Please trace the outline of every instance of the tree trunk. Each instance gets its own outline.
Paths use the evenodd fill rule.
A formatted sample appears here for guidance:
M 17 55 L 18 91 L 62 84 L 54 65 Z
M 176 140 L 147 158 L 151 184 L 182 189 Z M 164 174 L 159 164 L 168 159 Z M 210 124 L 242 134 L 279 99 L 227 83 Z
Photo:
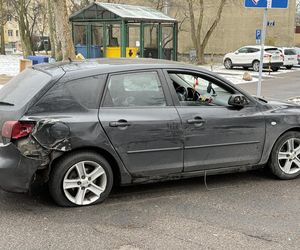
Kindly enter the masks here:
M 53 7 L 50 0 L 47 0 L 47 4 L 48 14 L 49 12 L 48 17 L 49 35 L 51 47 L 51 57 L 54 58 L 56 57 L 56 46 L 57 48 L 56 39 L 55 40 L 56 36 L 54 21 L 53 11 Z
M 75 59 L 75 52 L 74 45 L 72 39 L 71 30 L 68 18 L 68 13 L 67 9 L 66 0 L 53 0 L 54 14 L 55 12 L 56 22 L 56 32 L 58 40 L 61 44 L 62 58 L 65 61 L 69 59 Z
M 195 15 L 194 0 L 188 0 L 188 9 L 190 18 L 191 34 L 191 38 L 196 51 L 196 63 L 199 64 L 204 64 L 205 62 L 204 52 L 210 38 L 217 26 L 220 21 L 221 17 L 225 4 L 227 0 L 220 0 L 216 16 L 213 22 L 206 32 L 207 33 L 203 33 L 203 27 L 204 21 L 203 23 L 204 13 L 204 1 L 202 0 L 198 0 L 200 9 L 199 16 L 198 20 L 196 21 Z
M 18 21 L 20 34 L 23 51 L 23 54 L 24 58 L 28 57 L 33 52 L 31 39 L 28 25 L 28 20 L 26 16 L 27 15 L 26 6 L 25 0 L 20 0 L 18 3 Z
M 5 17 L 3 5 L 3 0 L 0 0 L 0 26 L 1 24 L 0 29 L 0 34 L 1 38 L 0 43 L 0 54 L 5 55 L 5 36 L 4 27 L 5 21 L 4 19 Z

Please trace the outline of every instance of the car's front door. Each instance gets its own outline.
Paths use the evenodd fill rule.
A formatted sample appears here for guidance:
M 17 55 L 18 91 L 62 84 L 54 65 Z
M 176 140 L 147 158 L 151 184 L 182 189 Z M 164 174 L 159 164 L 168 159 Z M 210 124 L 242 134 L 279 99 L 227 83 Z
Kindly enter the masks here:
M 244 48 L 242 48 L 235 52 L 233 57 L 232 59 L 232 63 L 235 65 L 243 65 L 247 64 L 247 56 L 248 50 L 245 46 Z
M 254 102 L 240 109 L 229 106 L 228 101 L 231 95 L 237 94 L 237 90 L 218 79 L 203 73 L 172 71 L 165 71 L 166 74 L 170 79 L 169 83 L 173 91 L 175 102 L 177 101 L 177 109 L 182 121 L 184 132 L 184 172 L 231 167 L 243 165 L 256 164 L 260 161 L 263 149 L 265 137 L 265 123 L 263 115 Z M 187 89 L 187 93 L 182 98 L 182 93 L 174 93 L 177 91 L 182 91 L 180 85 Z
M 173 104 L 169 91 L 164 79 L 162 71 L 143 71 L 114 74 L 110 75 L 107 83 L 105 96 L 99 112 L 99 119 L 112 144 L 121 158 L 123 162 L 131 174 L 136 177 L 144 177 L 156 175 L 162 175 L 181 172 L 183 171 L 183 147 L 181 122 L 177 111 Z

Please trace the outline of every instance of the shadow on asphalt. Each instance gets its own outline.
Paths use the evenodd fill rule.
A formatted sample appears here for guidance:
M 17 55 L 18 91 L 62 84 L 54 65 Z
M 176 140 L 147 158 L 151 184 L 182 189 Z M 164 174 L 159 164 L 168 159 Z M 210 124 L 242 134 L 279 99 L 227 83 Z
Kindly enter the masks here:
M 208 192 L 221 189 L 236 189 L 243 185 L 254 185 L 258 182 L 272 181 L 276 180 L 265 171 L 260 169 L 260 170 L 251 171 L 243 173 L 238 173 L 222 175 L 208 176 L 206 180 L 207 186 L 205 184 L 204 177 L 199 177 L 188 179 L 161 182 L 148 184 L 144 184 L 124 187 L 114 187 L 110 196 L 103 204 L 109 204 L 127 202 L 137 202 L 144 199 L 159 198 L 160 196 L 177 195 L 187 194 L 187 192 Z M 59 209 L 50 197 L 47 187 L 40 187 L 33 190 L 32 194 L 17 194 L 0 191 L 0 211 L 4 209 L 6 210 L 11 208 L 17 210 L 37 210 L 37 208 Z

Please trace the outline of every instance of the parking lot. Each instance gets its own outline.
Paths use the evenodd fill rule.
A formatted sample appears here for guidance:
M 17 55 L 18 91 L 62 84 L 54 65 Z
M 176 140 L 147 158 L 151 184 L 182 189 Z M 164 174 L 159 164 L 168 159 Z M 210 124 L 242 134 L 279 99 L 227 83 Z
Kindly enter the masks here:
M 93 206 L 73 209 L 60 208 L 55 205 L 46 190 L 37 190 L 33 196 L 8 193 L 0 191 L 0 232 L 1 238 L 0 249 L 39 249 L 43 248 L 58 249 L 171 249 L 298 249 L 300 244 L 300 195 L 298 191 L 300 187 L 300 180 L 286 181 L 278 181 L 263 171 L 259 170 L 245 173 L 208 177 L 206 187 L 202 178 L 198 178 L 147 185 L 117 188 L 105 203 Z M 275 98 L 285 99 L 300 94 L 299 87 L 300 71 L 296 70 L 287 74 L 278 74 L 274 77 L 266 79 L 263 84 L 263 95 Z M 255 83 L 246 83 L 239 86 L 255 94 Z

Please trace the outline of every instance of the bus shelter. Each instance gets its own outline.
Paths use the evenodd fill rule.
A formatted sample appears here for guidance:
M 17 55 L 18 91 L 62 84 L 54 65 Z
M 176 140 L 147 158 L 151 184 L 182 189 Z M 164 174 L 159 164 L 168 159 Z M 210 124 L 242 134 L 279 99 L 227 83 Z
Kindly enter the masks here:
M 70 16 L 70 21 L 72 25 L 72 34 L 76 52 L 81 54 L 86 58 L 96 58 L 105 57 L 109 58 L 130 57 L 155 58 L 172 60 L 177 61 L 178 22 L 174 19 L 166 15 L 155 9 L 149 7 L 119 4 L 105 3 L 94 2 Z

